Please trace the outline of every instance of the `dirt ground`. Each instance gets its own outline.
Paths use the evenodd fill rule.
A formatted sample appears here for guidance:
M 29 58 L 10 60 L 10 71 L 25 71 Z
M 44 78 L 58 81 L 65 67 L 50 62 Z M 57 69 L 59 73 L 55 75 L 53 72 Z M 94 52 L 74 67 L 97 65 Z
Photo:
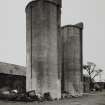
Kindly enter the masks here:
M 65 99 L 57 101 L 43 102 L 38 102 L 40 103 L 36 102 L 16 102 L 4 101 L 0 101 L 0 105 L 105 105 L 105 90 L 101 92 L 90 93 L 92 94 L 86 94 L 83 96 L 76 98 Z

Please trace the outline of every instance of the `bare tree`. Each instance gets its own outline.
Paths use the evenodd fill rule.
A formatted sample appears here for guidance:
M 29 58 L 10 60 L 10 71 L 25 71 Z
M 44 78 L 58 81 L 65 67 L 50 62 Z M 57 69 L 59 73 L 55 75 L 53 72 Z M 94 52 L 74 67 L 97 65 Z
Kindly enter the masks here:
M 87 71 L 87 72 L 90 77 L 90 89 L 92 89 L 92 85 L 93 81 L 95 81 L 94 77 L 95 79 L 95 77 L 100 75 L 102 71 L 103 73 L 103 70 L 101 69 L 96 69 L 96 64 L 92 62 L 87 62 L 87 65 L 85 65 L 84 64 L 83 69 Z
M 87 72 L 90 77 L 92 77 L 93 72 L 95 72 L 95 70 L 96 64 L 92 62 L 87 62 L 87 65 L 83 65 L 85 66 L 83 67 Z

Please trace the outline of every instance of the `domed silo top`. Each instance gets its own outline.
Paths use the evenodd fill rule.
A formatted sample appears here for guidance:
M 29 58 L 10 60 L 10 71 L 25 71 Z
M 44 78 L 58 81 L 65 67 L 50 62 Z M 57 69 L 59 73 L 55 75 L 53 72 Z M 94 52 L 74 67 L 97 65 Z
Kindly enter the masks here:
M 39 1 L 43 1 L 50 2 L 60 7 L 62 7 L 62 0 L 33 0 L 29 2 L 26 7 L 25 10 L 29 7 L 34 5 L 35 2 Z
M 83 29 L 84 25 L 83 26 L 83 22 L 79 22 L 81 23 L 78 23 L 74 25 L 66 25 L 61 28 L 64 28 L 69 27 L 73 27 L 81 29 Z
M 81 22 L 74 25 L 81 29 L 83 29 L 84 25 L 83 26 L 83 22 Z
M 62 0 L 44 0 L 47 1 L 57 4 L 55 5 L 59 5 L 61 8 L 62 2 Z

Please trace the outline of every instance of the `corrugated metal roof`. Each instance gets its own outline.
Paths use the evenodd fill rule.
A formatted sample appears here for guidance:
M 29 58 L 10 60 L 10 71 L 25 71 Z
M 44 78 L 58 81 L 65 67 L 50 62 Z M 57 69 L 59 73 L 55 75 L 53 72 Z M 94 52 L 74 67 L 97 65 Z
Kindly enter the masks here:
M 26 76 L 26 67 L 18 65 L 12 64 L 1 62 L 0 63 L 0 73 L 10 74 L 17 75 L 21 75 Z

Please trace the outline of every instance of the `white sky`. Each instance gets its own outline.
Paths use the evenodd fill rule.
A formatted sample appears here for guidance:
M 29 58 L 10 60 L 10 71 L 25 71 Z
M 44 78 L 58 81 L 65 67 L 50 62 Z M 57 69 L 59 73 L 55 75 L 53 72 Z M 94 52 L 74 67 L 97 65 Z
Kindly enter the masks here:
M 83 41 L 83 48 L 84 62 L 85 64 L 88 60 L 89 61 L 96 63 L 98 67 L 104 69 L 105 71 L 105 46 L 104 48 L 105 42 L 105 0 L 63 0 L 62 15 L 62 25 L 73 24 L 75 24 L 79 22 L 84 22 Z M 25 7 L 26 3 L 30 0 L 1 0 L 0 3 L 0 61 L 2 62 L 6 62 L 15 64 L 24 65 L 26 64 L 26 49 L 25 26 Z M 102 78 L 105 79 L 105 73 L 104 71 Z

